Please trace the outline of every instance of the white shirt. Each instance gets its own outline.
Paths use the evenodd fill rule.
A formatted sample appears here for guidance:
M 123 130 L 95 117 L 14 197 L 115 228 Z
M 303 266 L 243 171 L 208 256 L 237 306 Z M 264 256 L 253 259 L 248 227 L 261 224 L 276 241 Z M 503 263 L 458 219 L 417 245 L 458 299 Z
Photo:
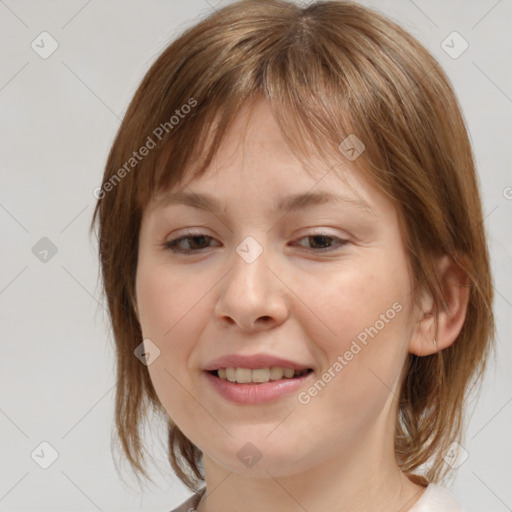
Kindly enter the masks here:
M 431 483 L 430 482 L 420 498 L 410 510 L 410 512 L 465 512 L 455 497 L 449 490 L 441 486 Z
M 443 487 L 432 483 L 429 483 L 419 500 L 414 505 L 409 512 L 464 512 L 464 510 L 458 502 L 454 495 L 450 491 Z M 174 509 L 170 512 L 191 512 L 195 511 L 203 495 L 205 487 L 199 493 L 194 494 L 177 508 Z

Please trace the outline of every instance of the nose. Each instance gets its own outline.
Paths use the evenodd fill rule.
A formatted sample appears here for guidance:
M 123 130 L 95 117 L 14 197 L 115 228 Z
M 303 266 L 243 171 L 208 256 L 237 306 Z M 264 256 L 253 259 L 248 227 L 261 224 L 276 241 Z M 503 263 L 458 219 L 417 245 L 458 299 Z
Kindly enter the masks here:
M 218 323 L 223 327 L 235 326 L 246 331 L 254 331 L 270 329 L 282 324 L 289 315 L 288 289 L 282 276 L 276 267 L 275 261 L 268 257 L 268 253 L 265 249 L 254 261 L 246 260 L 236 252 L 231 260 L 234 264 L 221 282 L 221 287 L 215 309 L 215 316 Z

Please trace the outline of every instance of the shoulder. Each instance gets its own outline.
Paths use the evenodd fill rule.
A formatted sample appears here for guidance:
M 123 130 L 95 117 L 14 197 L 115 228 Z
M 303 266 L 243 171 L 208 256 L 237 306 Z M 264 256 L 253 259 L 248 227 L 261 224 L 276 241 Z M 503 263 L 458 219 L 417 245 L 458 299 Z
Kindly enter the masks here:
M 199 492 L 194 494 L 179 506 L 171 511 L 169 512 L 191 512 L 195 511 L 203 495 L 205 488 L 202 488 Z
M 431 483 L 429 483 L 422 496 L 410 510 L 410 512 L 464 512 L 464 510 L 454 495 L 447 488 Z

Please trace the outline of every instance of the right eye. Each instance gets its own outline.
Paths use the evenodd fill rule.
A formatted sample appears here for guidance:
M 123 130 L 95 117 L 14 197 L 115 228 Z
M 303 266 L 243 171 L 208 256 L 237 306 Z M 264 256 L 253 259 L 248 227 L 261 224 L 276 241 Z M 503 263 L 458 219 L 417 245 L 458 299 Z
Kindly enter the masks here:
M 189 254 L 195 252 L 202 251 L 200 250 L 209 247 L 203 245 L 209 241 L 207 240 L 214 240 L 213 238 L 207 235 L 201 233 L 195 234 L 191 233 L 184 236 L 168 241 L 164 243 L 165 248 L 171 251 L 176 253 Z M 188 242 L 189 248 L 183 248 L 183 242 Z

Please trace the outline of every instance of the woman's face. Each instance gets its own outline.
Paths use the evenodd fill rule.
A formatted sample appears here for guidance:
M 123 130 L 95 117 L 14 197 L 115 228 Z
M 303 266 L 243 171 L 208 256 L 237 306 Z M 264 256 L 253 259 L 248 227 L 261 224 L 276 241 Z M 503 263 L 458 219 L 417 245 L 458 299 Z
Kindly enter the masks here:
M 141 227 L 136 282 L 137 301 L 146 350 L 150 355 L 148 370 L 162 406 L 187 437 L 210 459 L 230 470 L 260 476 L 293 474 L 333 457 L 359 456 L 374 449 L 392 456 L 399 379 L 413 328 L 410 320 L 412 283 L 396 210 L 386 197 L 359 176 L 341 152 L 336 172 L 342 172 L 351 186 L 319 162 L 315 178 L 307 173 L 287 147 L 266 103 L 257 104 L 244 139 L 241 135 L 249 112 L 243 109 L 207 174 L 159 196 L 146 209 Z M 314 370 L 297 380 L 279 376 L 279 370 L 252 372 L 245 370 L 232 372 L 239 380 L 277 378 L 266 383 L 232 383 L 209 374 L 205 368 L 238 366 L 246 369 L 293 365 Z M 220 209 L 201 208 L 170 199 L 171 192 L 213 196 Z M 330 194 L 345 198 L 338 201 L 302 201 L 293 208 L 276 209 L 283 200 L 301 194 Z M 221 356 L 248 356 L 248 360 L 239 364 L 215 362 Z M 251 358 L 262 354 L 291 361 L 285 364 Z M 362 198 L 368 209 L 355 203 Z

